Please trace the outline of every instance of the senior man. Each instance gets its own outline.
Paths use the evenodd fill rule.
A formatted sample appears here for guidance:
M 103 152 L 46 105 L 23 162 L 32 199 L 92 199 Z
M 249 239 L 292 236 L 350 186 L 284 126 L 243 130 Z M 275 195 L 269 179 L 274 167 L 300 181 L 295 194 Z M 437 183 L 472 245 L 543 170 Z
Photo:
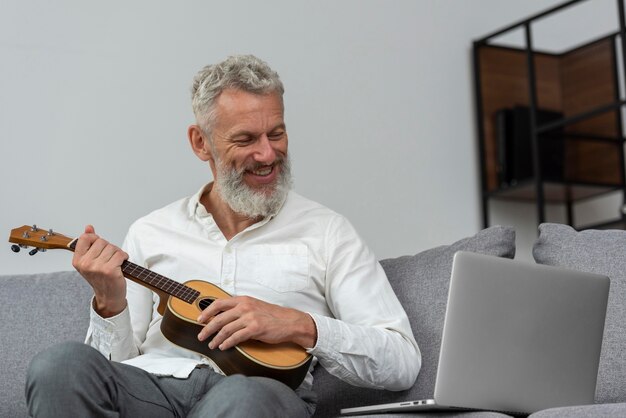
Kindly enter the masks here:
M 407 389 L 415 382 L 422 360 L 405 313 L 375 257 L 344 217 L 293 192 L 288 153 L 288 137 L 284 119 L 283 86 L 277 73 L 257 57 L 246 55 L 230 57 L 223 62 L 203 68 L 193 80 L 192 105 L 197 122 L 187 129 L 192 151 L 210 167 L 214 181 L 202 187 L 196 194 L 148 214 L 131 225 L 122 250 L 99 237 L 92 226 L 87 226 L 77 242 L 73 265 L 94 289 L 86 344 L 62 344 L 40 354 L 31 362 L 26 389 L 29 412 L 35 417 L 81 416 L 114 417 L 236 416 L 309 417 L 315 410 L 311 371 L 317 361 L 332 374 L 356 386 L 395 390 Z M 251 339 L 271 344 L 290 342 L 302 347 L 315 358 L 303 383 L 295 391 L 279 381 L 264 377 L 224 376 L 211 360 L 169 342 L 160 331 L 161 315 L 157 312 L 158 298 L 150 289 L 124 279 L 120 265 L 127 259 L 180 282 L 198 278 L 215 284 L 234 297 L 215 301 L 197 318 L 204 326 L 197 338 L 213 349 L 226 350 Z

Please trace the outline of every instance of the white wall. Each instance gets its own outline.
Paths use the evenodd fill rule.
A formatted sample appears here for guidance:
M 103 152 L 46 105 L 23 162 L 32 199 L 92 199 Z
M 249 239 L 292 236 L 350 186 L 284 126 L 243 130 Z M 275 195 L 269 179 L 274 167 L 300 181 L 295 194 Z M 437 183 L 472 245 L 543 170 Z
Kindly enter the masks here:
M 120 245 L 129 224 L 145 213 L 194 192 L 211 177 L 208 168 L 193 155 L 186 141 L 186 128 L 193 120 L 189 102 L 190 81 L 199 68 L 236 53 L 254 53 L 269 62 L 281 75 L 286 87 L 286 113 L 297 191 L 348 216 L 380 258 L 410 254 L 472 234 L 480 230 L 479 183 L 470 58 L 472 40 L 516 20 L 560 2 L 553 0 L 475 0 L 471 2 L 456 0 L 245 1 L 213 2 L 201 0 L 180 2 L 132 1 L 89 2 L 64 0 L 54 2 L 6 0 L 0 3 L 0 188 L 1 204 L 0 233 L 8 234 L 11 228 L 32 222 L 76 237 L 88 222 L 104 237 Z M 71 269 L 69 252 L 57 251 L 30 257 L 24 252 L 14 256 L 8 245 L 0 254 L 0 274 Z M 518 226 L 520 252 L 527 254 L 536 229 L 533 208 L 516 212 L 506 207 L 494 210 L 494 220 Z M 586 21 L 586 26 L 606 27 L 607 14 Z

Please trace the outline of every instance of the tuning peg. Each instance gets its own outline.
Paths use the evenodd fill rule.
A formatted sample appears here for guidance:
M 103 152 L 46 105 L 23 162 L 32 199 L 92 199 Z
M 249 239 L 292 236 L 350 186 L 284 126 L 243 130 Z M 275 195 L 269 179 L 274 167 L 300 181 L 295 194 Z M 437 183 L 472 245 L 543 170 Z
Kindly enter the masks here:
M 36 224 L 33 224 L 32 228 L 31 229 L 32 232 L 36 232 L 40 230 L 39 229 Z
M 38 248 L 35 248 L 31 250 L 31 252 L 30 250 L 28 254 L 31 256 L 35 255 L 39 250 Z
M 49 229 L 47 235 L 49 236 L 53 236 L 54 234 L 53 229 Z
M 20 252 L 20 246 L 13 244 L 15 245 L 11 245 L 11 250 L 16 253 Z
M 30 238 L 30 236 L 28 232 L 29 231 L 24 231 L 22 235 L 23 238 Z

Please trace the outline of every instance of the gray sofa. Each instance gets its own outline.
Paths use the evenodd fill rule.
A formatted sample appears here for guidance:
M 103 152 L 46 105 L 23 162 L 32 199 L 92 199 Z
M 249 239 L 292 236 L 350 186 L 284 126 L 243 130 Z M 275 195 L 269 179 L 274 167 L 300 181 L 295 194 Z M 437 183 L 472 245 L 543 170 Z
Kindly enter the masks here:
M 318 366 L 315 372 L 315 389 L 319 396 L 316 417 L 338 416 L 339 408 L 432 397 L 453 254 L 460 250 L 470 251 L 512 258 L 515 252 L 515 232 L 509 227 L 492 227 L 452 244 L 431 249 L 415 255 L 380 261 L 392 285 L 409 316 L 414 333 L 422 351 L 423 366 L 415 386 L 406 391 L 392 392 L 353 387 L 338 380 Z M 88 321 L 88 302 L 91 290 L 76 272 L 69 272 L 0 277 L 1 351 L 0 417 L 27 417 L 23 391 L 25 372 L 30 359 L 39 351 L 61 341 L 72 340 L 83 341 Z M 611 279 L 611 289 L 595 405 L 549 409 L 535 413 L 531 417 L 613 417 L 626 416 L 626 231 L 591 231 L 577 232 L 565 225 L 545 224 L 540 227 L 540 235 L 533 252 L 536 262 L 607 274 Z M 507 417 L 500 412 L 470 412 L 415 414 L 410 416 L 439 417 Z

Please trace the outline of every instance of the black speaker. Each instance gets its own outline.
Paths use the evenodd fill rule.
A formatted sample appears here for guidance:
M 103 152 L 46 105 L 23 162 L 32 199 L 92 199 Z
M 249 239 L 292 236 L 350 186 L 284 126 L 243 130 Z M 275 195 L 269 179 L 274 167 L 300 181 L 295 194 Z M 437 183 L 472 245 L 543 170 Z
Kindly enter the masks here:
M 516 106 L 512 108 L 507 108 L 497 111 L 495 117 L 497 153 L 498 162 L 497 167 L 499 185 L 503 188 L 512 186 L 529 179 L 533 178 L 533 167 L 530 122 L 530 109 L 525 106 Z M 560 181 L 564 180 L 564 170 L 565 146 L 562 127 L 538 136 L 539 152 L 541 164 L 542 176 L 545 180 Z M 563 113 L 542 109 L 537 111 L 537 125 L 539 126 L 563 118 Z

